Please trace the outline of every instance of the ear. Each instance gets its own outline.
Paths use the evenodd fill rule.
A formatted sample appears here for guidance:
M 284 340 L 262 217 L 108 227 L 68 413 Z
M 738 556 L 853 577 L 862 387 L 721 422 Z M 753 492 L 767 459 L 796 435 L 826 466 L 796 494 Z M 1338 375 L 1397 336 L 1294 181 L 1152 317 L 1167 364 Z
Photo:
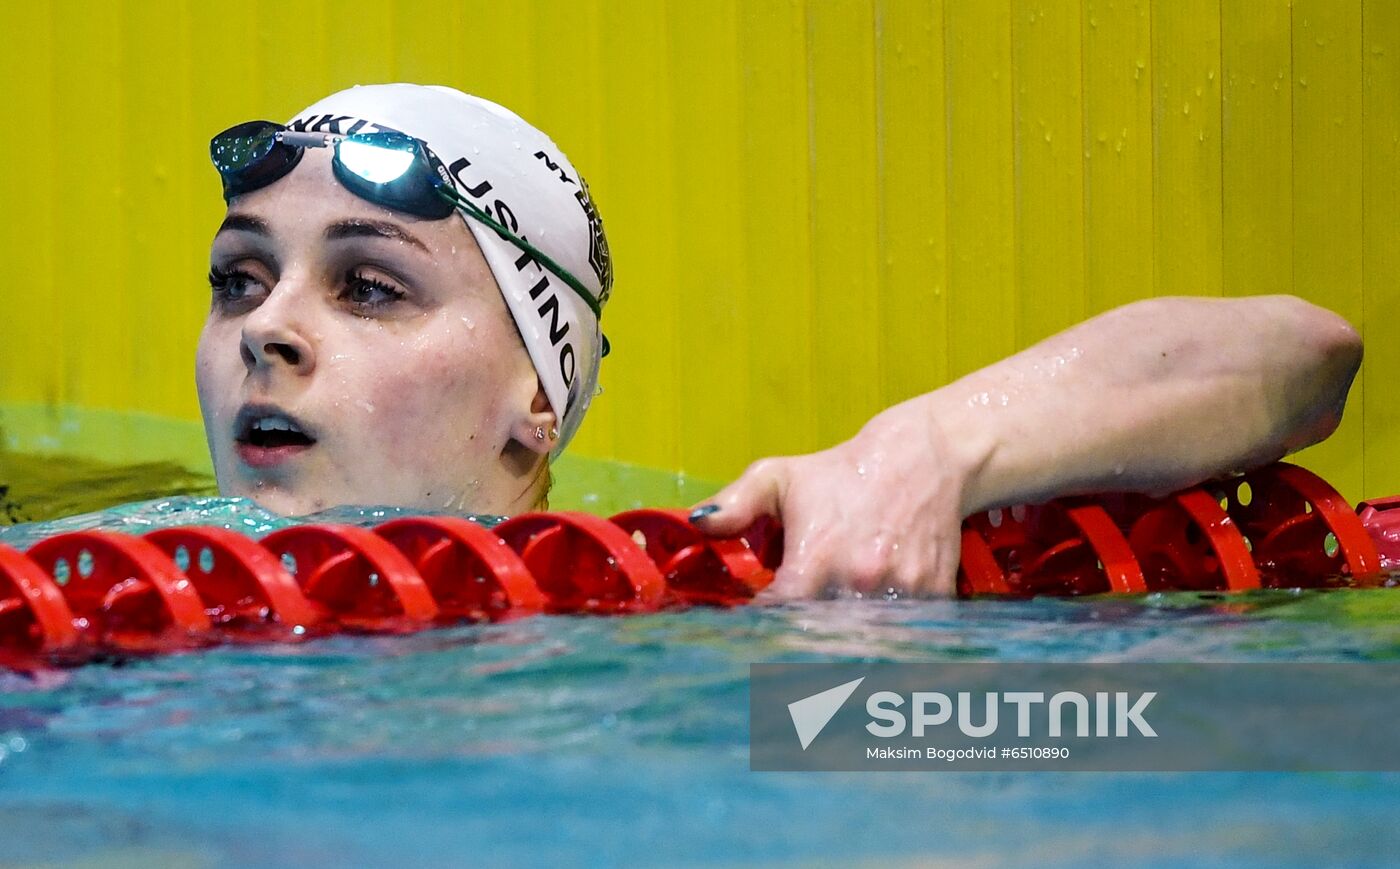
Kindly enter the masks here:
M 558 441 L 558 421 L 542 385 L 536 378 L 536 392 L 532 400 L 529 412 L 521 415 L 512 426 L 512 439 L 536 454 L 547 455 Z

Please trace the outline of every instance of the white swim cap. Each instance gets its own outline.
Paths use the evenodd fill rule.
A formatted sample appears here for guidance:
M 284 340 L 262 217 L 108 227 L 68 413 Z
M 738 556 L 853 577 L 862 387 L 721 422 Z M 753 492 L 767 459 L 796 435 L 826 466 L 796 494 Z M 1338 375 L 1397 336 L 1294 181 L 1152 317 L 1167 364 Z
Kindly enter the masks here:
M 547 136 L 504 107 L 447 87 L 404 84 L 356 86 L 331 95 L 298 113 L 288 126 L 295 130 L 340 134 L 390 129 L 423 140 L 450 172 L 459 193 L 574 276 L 592 293 L 601 307 L 608 299 L 612 282 L 611 258 L 600 217 L 582 177 Z M 602 343 L 599 321 L 583 298 L 527 252 L 459 209 L 494 275 L 559 422 L 560 436 L 551 453 L 556 456 L 572 439 L 596 390 Z

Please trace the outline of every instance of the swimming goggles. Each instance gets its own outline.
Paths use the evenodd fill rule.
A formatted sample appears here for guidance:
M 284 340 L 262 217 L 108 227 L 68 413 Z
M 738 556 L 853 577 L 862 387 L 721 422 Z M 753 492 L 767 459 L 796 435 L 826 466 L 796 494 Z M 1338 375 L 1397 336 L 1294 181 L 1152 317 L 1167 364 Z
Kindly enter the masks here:
M 446 168 L 423 141 L 397 132 L 386 131 L 341 135 L 295 131 L 271 121 L 249 121 L 230 128 L 210 139 L 210 157 L 222 180 L 225 201 L 266 186 L 292 172 L 308 147 L 333 147 L 333 173 L 340 183 L 357 196 L 388 208 L 428 219 L 442 219 L 459 209 L 526 252 L 578 294 L 599 320 L 602 312 L 598 299 L 571 273 L 533 245 L 511 231 L 456 191 Z M 604 336 L 601 355 L 607 355 L 609 347 Z

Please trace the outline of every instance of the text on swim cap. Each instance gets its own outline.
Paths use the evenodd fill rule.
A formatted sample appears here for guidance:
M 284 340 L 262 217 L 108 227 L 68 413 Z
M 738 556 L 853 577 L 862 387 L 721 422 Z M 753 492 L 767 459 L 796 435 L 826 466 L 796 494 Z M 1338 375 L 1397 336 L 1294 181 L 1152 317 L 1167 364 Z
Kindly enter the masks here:
M 529 292 L 530 299 L 540 303 L 535 312 L 543 324 L 547 320 L 550 345 L 557 355 L 557 364 L 566 389 L 570 390 L 569 405 L 573 403 L 572 389 L 576 373 L 576 353 L 571 340 L 567 340 L 571 327 L 567 321 L 561 322 L 561 306 L 557 293 L 553 291 L 549 274 L 528 251 L 522 250 L 514 262 L 519 273 L 532 264 L 539 273 L 539 278 Z M 495 186 L 486 178 L 473 186 L 462 174 L 474 164 L 464 156 L 453 161 L 447 169 L 463 191 L 474 199 L 482 200 Z M 529 243 L 529 237 L 519 230 L 519 222 L 513 209 L 500 197 L 481 205 L 483 211 L 522 240 Z M 509 239 L 496 233 L 505 240 Z
M 401 131 L 387 126 L 348 116 L 339 116 L 331 114 L 325 114 L 294 120 L 287 125 L 287 129 L 298 132 L 325 133 L 332 135 L 353 135 L 357 133 L 389 132 L 404 135 Z
M 580 188 L 572 194 L 582 210 L 590 231 L 589 263 L 599 281 L 600 290 L 599 297 L 600 307 L 605 304 L 610 294 L 613 279 L 610 252 L 600 216 L 592 201 L 588 185 L 581 177 L 576 183 L 545 151 L 539 150 L 532 156 L 543 161 L 551 171 L 557 172 L 560 181 Z

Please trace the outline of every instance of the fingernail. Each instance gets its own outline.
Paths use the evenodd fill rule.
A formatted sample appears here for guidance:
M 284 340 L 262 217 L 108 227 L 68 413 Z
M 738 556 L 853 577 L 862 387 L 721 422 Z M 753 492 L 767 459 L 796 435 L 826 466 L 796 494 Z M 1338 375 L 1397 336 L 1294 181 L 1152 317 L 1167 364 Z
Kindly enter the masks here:
M 689 516 L 690 523 L 697 523 L 720 510 L 720 505 L 711 503 L 696 508 Z

